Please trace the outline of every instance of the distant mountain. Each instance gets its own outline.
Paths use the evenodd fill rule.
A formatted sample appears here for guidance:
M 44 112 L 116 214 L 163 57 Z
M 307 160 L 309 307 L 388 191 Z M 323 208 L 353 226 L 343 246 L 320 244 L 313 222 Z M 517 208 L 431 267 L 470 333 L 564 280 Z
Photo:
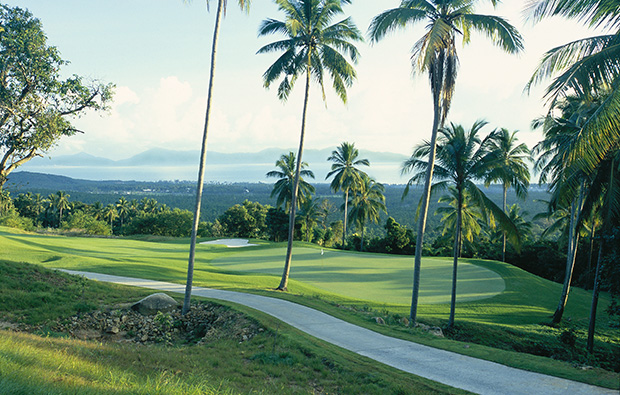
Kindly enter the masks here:
M 200 154 L 198 150 L 174 150 L 159 148 L 154 148 L 121 160 L 113 160 L 84 153 L 46 158 L 36 158 L 20 167 L 19 170 L 33 172 L 53 174 L 81 179 L 96 180 L 154 181 L 163 180 L 197 180 L 197 170 Z M 216 152 L 207 152 L 207 182 L 265 182 L 265 174 L 274 168 L 276 161 L 283 155 L 295 149 L 270 148 L 255 152 L 226 153 Z M 369 159 L 371 166 L 366 171 L 379 182 L 388 183 L 402 183 L 406 182 L 400 176 L 400 166 L 407 157 L 400 154 L 360 150 L 360 157 Z M 317 182 L 324 182 L 331 165 L 327 160 L 333 149 L 309 149 L 304 152 L 303 159 L 315 173 Z

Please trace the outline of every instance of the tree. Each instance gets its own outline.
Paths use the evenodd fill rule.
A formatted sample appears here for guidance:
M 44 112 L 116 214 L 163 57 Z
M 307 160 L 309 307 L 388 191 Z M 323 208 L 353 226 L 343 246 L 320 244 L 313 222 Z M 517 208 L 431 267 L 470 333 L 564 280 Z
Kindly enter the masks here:
M 52 147 L 64 136 L 70 136 L 80 131 L 71 124 L 72 120 L 90 110 L 100 111 L 105 110 L 112 98 L 113 84 L 104 85 L 96 81 L 86 82 L 82 76 L 74 75 L 66 79 L 61 78 L 61 70 L 68 62 L 62 59 L 57 48 L 47 45 L 47 39 L 40 21 L 29 12 L 18 7 L 12 8 L 6 5 L 0 5 L 0 25 L 4 29 L 0 33 L 0 133 L 0 190 L 6 181 L 9 174 L 19 166 L 37 156 L 41 156 Z
M 477 31 L 487 35 L 496 44 L 509 53 L 517 53 L 523 48 L 521 36 L 514 27 L 505 20 L 495 16 L 474 14 L 474 5 L 478 2 L 474 0 L 464 2 L 460 0 L 430 0 L 426 1 L 402 0 L 399 7 L 388 10 L 373 18 L 368 32 L 372 42 L 377 42 L 390 33 L 409 24 L 426 21 L 426 32 L 414 45 L 412 52 L 412 64 L 415 72 L 428 73 L 432 92 L 434 113 L 427 170 L 419 215 L 414 266 L 414 275 L 410 316 L 411 325 L 416 323 L 420 275 L 422 247 L 428 211 L 434 167 L 436 142 L 438 130 L 444 125 L 450 106 L 455 87 L 458 68 L 458 58 L 456 48 L 456 35 L 462 35 L 464 45 L 470 42 L 472 32 Z M 491 0 L 492 5 L 496 5 L 497 0 Z
M 552 195 L 549 204 L 549 211 L 553 212 L 570 207 L 567 217 L 567 256 L 564 283 L 560 299 L 552 320 L 555 325 L 561 321 L 570 289 L 580 236 L 578 226 L 582 219 L 581 215 L 584 199 L 591 181 L 590 172 L 585 168 L 585 163 L 574 154 L 574 150 L 578 148 L 578 143 L 583 126 L 592 115 L 596 113 L 598 106 L 596 102 L 602 98 L 595 99 L 571 95 L 562 100 L 555 103 L 554 111 L 549 113 L 546 117 L 533 121 L 533 127 L 543 127 L 544 140 L 537 144 L 532 152 L 539 155 L 534 167 L 540 171 L 540 183 L 549 182 L 549 189 Z
M 267 212 L 265 222 L 269 239 L 275 242 L 279 242 L 285 239 L 288 233 L 288 220 L 289 216 L 280 208 L 269 208 Z
M 285 211 L 290 214 L 295 177 L 296 158 L 292 151 L 287 155 L 281 155 L 280 159 L 274 164 L 279 170 L 270 171 L 265 176 L 280 179 L 275 183 L 270 197 L 277 196 L 276 203 L 276 207 L 285 206 Z M 315 188 L 300 177 L 308 177 L 314 179 L 314 174 L 311 170 L 307 170 L 308 162 L 302 162 L 301 165 L 299 185 L 299 202 L 303 202 L 310 198 L 313 193 L 315 193 Z
M 333 192 L 344 191 L 344 209 L 343 236 L 342 245 L 344 249 L 346 235 L 348 210 L 349 192 L 362 182 L 363 177 L 368 175 L 354 166 L 370 166 L 368 159 L 358 159 L 359 151 L 355 148 L 354 143 L 343 142 L 337 149 L 333 151 L 327 160 L 333 162 L 331 169 L 326 176 L 326 180 L 331 177 L 334 177 L 330 185 Z
M 572 1 L 541 0 L 530 3 L 528 9 L 530 18 L 535 21 L 539 21 L 546 17 L 561 16 L 578 19 L 592 27 L 602 27 L 608 29 L 611 33 L 578 40 L 552 49 L 546 53 L 528 84 L 527 89 L 547 79 L 555 76 L 545 93 L 549 103 L 549 114 L 566 96 L 575 95 L 587 100 L 600 95 L 601 90 L 607 91 L 606 98 L 596 102 L 596 110 L 581 123 L 579 133 L 574 141 L 575 149 L 568 154 L 568 162 L 580 161 L 585 172 L 593 171 L 599 163 L 609 157 L 610 152 L 615 150 L 620 140 L 620 66 L 620 15 L 617 2 L 592 0 Z
M 454 323 L 455 309 L 458 259 L 460 255 L 462 235 L 463 211 L 466 193 L 471 199 L 471 203 L 479 209 L 485 221 L 493 224 L 496 219 L 506 231 L 509 237 L 515 240 L 518 244 L 519 236 L 514 225 L 501 209 L 487 197 L 473 181 L 484 180 L 493 164 L 488 155 L 490 136 L 482 140 L 478 137 L 478 133 L 487 123 L 483 121 L 476 121 L 467 132 L 461 125 L 452 124 L 439 130 L 439 135 L 436 149 L 437 161 L 433 177 L 439 180 L 432 187 L 432 192 L 447 189 L 450 184 L 455 188 L 456 214 L 454 230 L 453 264 L 451 306 L 448 327 L 452 327 Z M 412 155 L 403 165 L 403 174 L 417 171 L 409 181 L 408 186 L 423 179 L 426 175 L 429 164 L 426 158 L 432 150 L 429 142 L 425 142 L 415 147 Z
M 202 198 L 202 194 L 204 185 L 208 135 L 211 108 L 213 95 L 212 96 L 216 64 L 216 59 L 221 20 L 226 8 L 227 0 L 218 0 L 212 44 L 210 69 L 209 82 L 207 94 L 207 103 L 206 107 L 201 149 L 196 195 L 190 245 L 190 249 L 188 261 L 188 269 L 182 314 L 186 314 L 190 308 L 190 304 L 195 256 L 195 249 L 197 240 Z M 243 10 L 249 11 L 251 0 L 238 0 L 239 7 Z M 209 4 L 209 0 L 207 0 L 207 5 Z
M 321 89 L 325 101 L 324 81 L 326 74 L 332 79 L 334 89 L 342 101 L 346 103 L 347 95 L 346 88 L 351 86 L 356 76 L 355 70 L 342 53 L 346 54 L 355 63 L 358 57 L 358 51 L 351 42 L 364 40 L 350 17 L 331 25 L 332 18 L 343 13 L 342 4 L 349 4 L 351 0 L 276 0 L 279 10 L 285 14 L 285 21 L 269 19 L 263 21 L 259 29 L 259 36 L 281 33 L 286 38 L 263 46 L 257 53 L 284 52 L 267 70 L 263 75 L 264 85 L 267 89 L 276 81 L 281 79 L 278 89 L 278 97 L 286 102 L 298 78 L 305 75 L 305 89 L 300 138 L 292 197 L 286 258 L 282 278 L 277 289 L 285 291 L 287 287 L 291 261 L 296 208 L 306 127 L 306 121 L 311 79 L 315 81 Z
M 121 197 L 117 203 L 116 205 L 118 213 L 121 223 L 121 228 L 123 225 L 123 220 L 129 215 L 130 211 L 130 203 L 123 197 Z
M 316 224 L 320 221 L 321 213 L 321 206 L 324 199 L 320 201 L 311 197 L 300 204 L 299 211 L 297 215 L 297 219 L 303 223 L 302 233 L 305 233 L 307 242 L 312 242 L 313 230 Z
M 459 216 L 459 209 L 460 209 L 461 229 L 461 244 L 459 247 L 459 258 L 462 247 L 463 241 L 472 242 L 475 236 L 479 235 L 482 229 L 481 223 L 484 219 L 483 215 L 467 191 L 464 191 L 462 198 L 461 207 L 459 205 L 458 192 L 456 188 L 452 186 L 448 188 L 450 194 L 442 196 L 439 200 L 439 203 L 447 204 L 447 206 L 439 206 L 435 212 L 436 215 L 441 215 L 442 233 L 442 237 L 450 233 L 454 236 L 456 229 L 457 220 Z
M 351 218 L 356 224 L 357 229 L 361 231 L 361 242 L 360 251 L 363 251 L 364 241 L 364 233 L 366 222 L 378 223 L 381 212 L 388 213 L 385 205 L 384 186 L 370 177 L 366 176 L 361 179 L 361 182 L 354 191 L 354 194 L 351 200 Z
M 55 194 L 49 194 L 49 198 L 52 204 L 52 207 L 58 210 L 59 215 L 58 220 L 59 227 L 62 221 L 63 211 L 70 208 L 71 206 L 70 202 L 68 201 L 69 195 L 62 191 L 59 191 Z
M 115 206 L 111 204 L 109 204 L 105 207 L 103 216 L 105 220 L 106 220 L 110 223 L 110 227 L 113 234 L 113 223 L 116 218 L 118 218 L 118 214 L 117 210 Z
M 502 128 L 494 132 L 490 141 L 490 159 L 494 162 L 491 169 L 485 181 L 485 185 L 488 186 L 492 183 L 497 181 L 501 182 L 503 189 L 502 209 L 507 214 L 507 190 L 511 187 L 515 189 L 517 197 L 525 199 L 527 195 L 527 189 L 529 185 L 530 175 L 527 162 L 531 161 L 531 154 L 529 148 L 523 143 L 518 145 L 518 140 L 516 136 L 516 131 L 512 133 L 506 129 Z M 502 262 L 505 262 L 506 246 L 506 234 L 504 233 L 502 237 Z

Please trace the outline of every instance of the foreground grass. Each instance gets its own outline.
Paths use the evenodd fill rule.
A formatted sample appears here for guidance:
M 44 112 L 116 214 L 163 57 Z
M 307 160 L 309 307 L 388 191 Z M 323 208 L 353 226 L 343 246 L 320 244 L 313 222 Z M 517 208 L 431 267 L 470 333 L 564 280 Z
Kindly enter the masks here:
M 265 394 L 342 393 L 346 394 L 465 393 L 384 366 L 310 337 L 267 316 L 250 309 L 235 307 L 267 329 L 248 341 L 242 342 L 226 338 L 200 345 L 188 346 L 139 345 L 75 340 L 50 331 L 48 325 L 54 320 L 87 310 L 86 306 L 96 307 L 135 300 L 148 291 L 133 288 L 97 283 L 27 264 L 0 261 L 0 320 L 25 318 L 38 334 L 0 330 L 0 394 L 62 394 L 69 393 L 92 394 L 226 394 L 250 393 Z
M 199 245 L 194 281 L 195 285 L 251 292 L 288 299 L 323 311 L 356 324 L 390 335 L 516 367 L 612 388 L 618 388 L 618 362 L 619 346 L 618 331 L 604 311 L 610 299 L 603 295 L 599 309 L 594 357 L 585 354 L 585 340 L 590 294 L 577 288 L 571 291 L 563 324 L 556 328 L 540 324 L 548 323 L 556 305 L 561 285 L 536 277 L 510 265 L 491 261 L 468 260 L 472 264 L 495 272 L 503 278 L 506 288 L 502 293 L 488 299 L 458 303 L 457 308 L 457 327 L 446 339 L 436 338 L 422 331 L 407 327 L 402 319 L 408 315 L 409 306 L 405 304 L 390 304 L 350 298 L 292 279 L 289 286 L 290 293 L 273 292 L 279 278 L 267 273 L 240 272 L 211 265 L 214 259 L 222 259 L 240 253 L 223 247 Z M 186 274 L 187 240 L 171 239 L 132 240 L 126 239 L 77 239 L 58 236 L 22 235 L 0 228 L 0 245 L 7 257 L 15 261 L 25 261 L 48 266 L 184 283 Z M 449 307 L 445 304 L 425 304 L 418 307 L 421 322 L 441 326 L 445 324 Z M 362 284 L 348 283 L 348 287 L 365 287 L 372 293 L 373 281 Z M 574 347 L 562 342 L 567 331 L 576 341 Z M 281 245 L 258 242 L 263 245 L 256 250 L 278 249 Z M 382 270 L 383 255 L 375 255 L 378 273 Z M 380 315 L 387 324 L 379 325 L 375 319 Z

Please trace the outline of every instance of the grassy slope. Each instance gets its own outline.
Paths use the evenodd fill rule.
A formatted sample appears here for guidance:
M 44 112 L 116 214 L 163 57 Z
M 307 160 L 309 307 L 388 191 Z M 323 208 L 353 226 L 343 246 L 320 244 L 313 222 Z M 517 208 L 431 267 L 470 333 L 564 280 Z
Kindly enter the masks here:
M 365 358 L 312 338 L 265 315 L 243 307 L 235 306 L 267 329 L 246 342 L 223 338 L 198 346 L 171 346 L 123 344 L 76 340 L 50 335 L 45 325 L 49 320 L 65 317 L 96 306 L 107 305 L 139 299 L 152 291 L 93 282 L 49 270 L 39 266 L 0 260 L 0 319 L 23 320 L 33 324 L 43 324 L 39 331 L 43 336 L 0 330 L 0 394 L 63 394 L 68 393 L 91 394 L 229 394 L 246 393 L 269 394 L 300 394 L 317 392 L 382 394 L 387 393 L 465 393 L 375 363 Z
M 565 363 L 519 353 L 498 351 L 485 345 L 519 351 L 515 344 L 501 345 L 503 339 L 514 337 L 516 343 L 535 343 L 542 348 L 547 343 L 557 342 L 563 328 L 555 329 L 537 324 L 547 321 L 555 306 L 560 285 L 533 276 L 509 265 L 486 261 L 472 261 L 473 264 L 483 266 L 500 274 L 506 282 L 506 291 L 490 299 L 461 303 L 457 307 L 458 332 L 456 338 L 481 343 L 485 346 L 468 345 L 444 339 L 436 339 L 399 325 L 378 326 L 370 316 L 381 310 L 386 317 L 407 316 L 408 306 L 404 305 L 363 302 L 332 293 L 292 280 L 289 294 L 274 293 L 271 289 L 278 280 L 269 274 L 260 275 L 223 270 L 209 265 L 210 260 L 219 257 L 237 253 L 218 246 L 200 246 L 195 280 L 198 285 L 242 290 L 282 297 L 315 307 L 340 317 L 382 332 L 467 354 L 485 358 L 514 366 L 607 386 L 617 386 L 618 375 L 598 369 L 582 370 Z M 4 232 L 0 244 L 11 260 L 41 263 L 50 266 L 181 282 L 185 280 L 186 240 L 159 240 L 155 242 L 114 239 L 75 239 L 56 236 L 20 235 Z M 565 325 L 577 333 L 579 339 L 583 338 L 583 329 L 589 303 L 589 293 L 575 288 L 571 293 L 565 316 L 573 319 Z M 603 311 L 608 300 L 604 297 L 599 310 L 597 349 L 602 345 L 617 350 L 618 340 L 615 330 L 609 327 Z M 444 304 L 428 304 L 420 306 L 420 317 L 424 322 L 440 324 L 447 318 L 448 306 Z M 485 333 L 486 338 L 472 338 L 472 333 Z M 264 248 L 280 248 L 267 243 Z M 579 364 L 589 364 L 585 358 Z M 544 350 L 534 353 L 546 355 Z M 562 344 L 555 346 L 562 350 Z

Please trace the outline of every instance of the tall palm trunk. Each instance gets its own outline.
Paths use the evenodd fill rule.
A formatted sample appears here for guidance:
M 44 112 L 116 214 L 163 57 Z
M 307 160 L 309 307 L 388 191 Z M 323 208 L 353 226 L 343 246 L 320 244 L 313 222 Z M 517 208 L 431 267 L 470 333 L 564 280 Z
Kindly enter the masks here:
M 216 65 L 216 58 L 221 19 L 223 14 L 224 0 L 218 0 L 218 6 L 216 14 L 216 19 L 213 38 L 211 57 L 210 71 L 204 127 L 198 178 L 194 213 L 189 256 L 187 277 L 183 308 L 182 313 L 185 314 L 189 311 L 192 288 L 195 257 L 195 250 L 197 239 L 198 228 L 200 217 L 201 204 L 204 182 L 207 148 L 208 128 L 209 124 L 212 98 L 213 85 Z
M 603 241 L 602 239 L 599 248 L 597 262 L 594 281 L 589 322 L 587 341 L 587 350 L 590 354 L 593 353 L 593 349 L 595 328 L 597 308 L 599 296 L 599 277 L 600 273 L 601 263 L 603 248 Z
M 604 238 L 601 238 L 598 254 L 595 276 L 593 287 L 593 293 L 590 312 L 588 333 L 587 342 L 587 350 L 591 355 L 593 352 L 595 327 L 596 319 L 596 315 L 599 296 L 599 289 L 601 261 L 603 254 L 603 246 L 605 242 Z M 614 182 L 615 157 L 611 162 L 610 171 L 610 176 L 609 185 L 607 193 L 608 198 L 606 218 L 604 222 L 604 229 L 611 229 L 612 201 L 613 198 Z
M 463 192 L 459 188 L 457 199 L 457 214 L 453 255 L 453 266 L 452 281 L 451 300 L 450 313 L 448 325 L 448 328 L 452 328 L 454 324 L 456 299 L 457 277 L 458 259 L 460 255 L 461 245 L 462 210 L 463 202 Z
M 429 157 L 421 208 L 419 216 L 415 250 L 414 269 L 411 310 L 410 311 L 410 324 L 415 326 L 417 314 L 417 308 L 419 296 L 420 276 L 421 264 L 423 241 L 428 211 L 435 160 L 437 135 L 442 123 L 441 110 L 440 105 L 441 91 L 443 84 L 443 66 L 438 64 L 434 64 L 434 72 L 438 75 L 433 81 L 431 88 L 433 95 L 433 99 L 434 115 L 431 136 Z
M 361 235 L 361 239 L 360 252 L 363 252 L 364 250 L 364 233 L 365 227 L 366 226 L 362 225 Z
M 344 251 L 345 247 L 346 237 L 347 227 L 348 207 L 349 188 L 346 188 L 345 191 L 344 215 L 343 231 L 342 242 L 342 248 Z
M 503 231 L 502 238 L 502 262 L 506 262 L 505 254 L 506 256 L 506 242 L 507 236 L 506 231 Z M 503 206 L 502 208 L 504 213 L 506 213 L 507 203 L 507 185 L 505 182 L 503 185 Z
M 590 240 L 590 246 L 588 256 L 588 264 L 587 279 L 588 285 L 592 275 L 591 277 L 592 269 L 592 258 L 594 250 L 594 245 L 596 226 L 594 222 L 593 222 L 589 238 Z M 587 285 L 586 288 L 587 290 Z
M 287 250 L 285 261 L 284 269 L 280 283 L 277 290 L 286 291 L 287 289 L 289 275 L 292 256 L 293 239 L 297 201 L 297 196 L 299 187 L 300 173 L 304 143 L 308 102 L 310 85 L 310 55 L 308 55 L 307 65 L 308 67 L 305 90 L 304 103 L 302 115 L 302 121 L 300 137 L 299 150 L 298 150 L 294 184 L 293 189 L 290 214 Z
M 552 319 L 552 324 L 557 324 L 561 322 L 570 289 L 570 285 L 572 280 L 573 271 L 576 259 L 579 237 L 578 233 L 576 231 L 576 223 L 581 211 L 585 189 L 585 181 L 583 181 L 581 186 L 578 200 L 573 201 L 571 208 L 571 215 L 569 233 L 569 241 L 565 276 L 562 293 L 557 307 Z

